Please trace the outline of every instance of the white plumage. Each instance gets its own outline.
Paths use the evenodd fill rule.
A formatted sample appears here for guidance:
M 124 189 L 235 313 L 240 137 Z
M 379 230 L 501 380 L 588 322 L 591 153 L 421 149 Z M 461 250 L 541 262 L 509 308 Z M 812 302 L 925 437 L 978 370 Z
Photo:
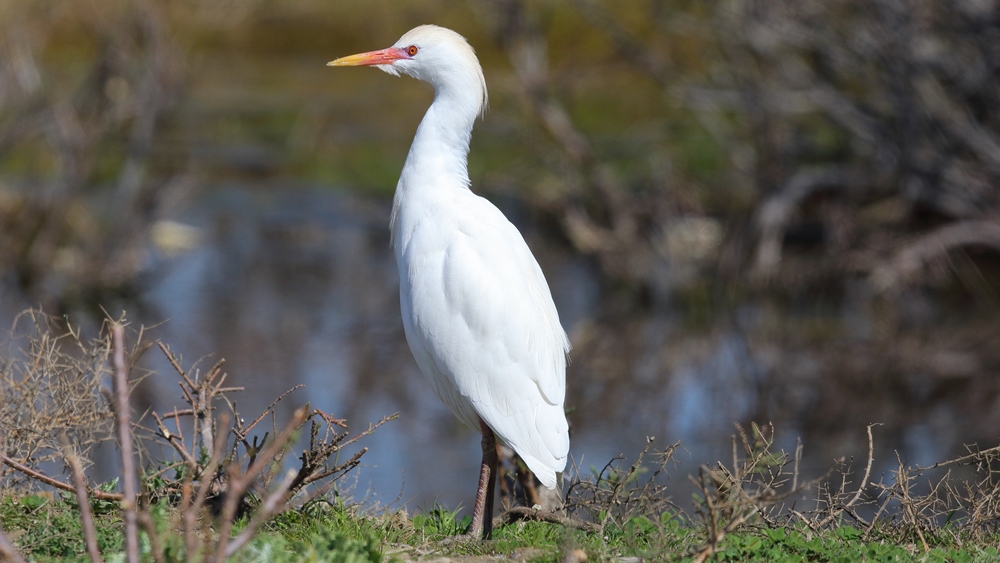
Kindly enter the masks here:
M 566 354 L 571 348 L 542 272 L 519 232 L 491 202 L 472 193 L 466 164 L 473 122 L 485 109 L 487 94 L 482 70 L 472 48 L 459 33 L 426 24 L 407 32 L 390 48 L 331 61 L 334 66 L 374 65 L 391 74 L 403 73 L 431 83 L 436 95 L 418 128 L 396 188 L 391 225 L 392 241 L 400 276 L 400 301 L 406 338 L 418 365 L 444 403 L 466 424 L 479 429 L 481 420 L 519 455 L 547 488 L 554 488 L 566 464 L 569 447 L 568 427 L 564 412 Z

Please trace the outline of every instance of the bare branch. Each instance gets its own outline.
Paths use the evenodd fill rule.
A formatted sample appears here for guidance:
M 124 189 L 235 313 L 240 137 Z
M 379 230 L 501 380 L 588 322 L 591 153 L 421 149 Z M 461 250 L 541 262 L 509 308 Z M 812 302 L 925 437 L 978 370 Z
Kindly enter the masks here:
M 76 492 L 75 487 L 50 477 L 42 473 L 15 461 L 4 454 L 0 452 L 0 461 L 14 469 L 32 478 L 61 490 L 69 492 Z M 90 490 L 89 495 L 101 500 L 117 501 L 119 502 L 124 500 L 124 495 L 116 493 L 109 493 L 97 490 Z
M 128 369 L 125 358 L 124 345 L 124 330 L 121 324 L 112 322 L 111 329 L 113 351 L 115 412 L 117 417 L 119 445 L 121 455 L 124 496 L 122 503 L 124 513 L 126 558 L 129 563 L 139 563 L 139 553 L 137 509 L 137 478 L 133 448 L 128 396 Z
M 246 527 L 238 536 L 226 544 L 220 540 L 220 550 L 224 550 L 224 557 L 216 560 L 223 560 L 234 555 L 251 540 L 261 525 L 277 513 L 284 505 L 289 495 L 289 491 L 296 474 L 295 470 L 288 470 L 278 487 L 270 494 Z
M 87 552 L 92 563 L 99 563 L 103 560 L 98 549 L 96 532 L 93 513 L 91 509 L 86 481 L 80 461 L 77 455 L 71 451 L 67 439 L 64 445 L 64 454 L 67 462 L 70 466 L 74 483 Z

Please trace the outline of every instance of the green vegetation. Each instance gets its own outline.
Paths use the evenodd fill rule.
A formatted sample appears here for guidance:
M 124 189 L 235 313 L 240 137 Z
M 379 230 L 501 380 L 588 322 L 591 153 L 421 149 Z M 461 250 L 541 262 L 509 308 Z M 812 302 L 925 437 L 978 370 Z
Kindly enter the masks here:
M 925 468 L 900 464 L 889 476 L 873 478 L 874 450 L 872 427 L 868 428 L 869 455 L 860 468 L 841 462 L 820 479 L 807 480 L 799 475 L 800 447 L 793 456 L 776 448 L 771 426 L 737 427 L 732 460 L 703 466 L 690 479 L 696 487 L 689 503 L 681 506 L 668 482 L 679 442 L 657 450 L 651 437 L 633 461 L 620 456 L 599 467 L 569 469 L 560 506 L 553 509 L 519 507 L 516 498 L 501 492 L 501 506 L 513 506 L 496 517 L 494 539 L 486 543 L 465 538 L 471 519 L 440 505 L 415 514 L 351 504 L 337 481 L 357 466 L 365 448 L 343 461 L 340 450 L 377 430 L 382 422 L 351 436 L 344 421 L 304 405 L 283 425 L 263 433 L 257 428 L 287 393 L 251 422 L 236 412 L 221 361 L 206 371 L 183 368 L 183 359 L 158 342 L 177 374 L 186 405 L 162 416 L 154 411 L 131 424 L 114 413 L 129 412 L 127 359 L 144 349 L 142 329 L 131 333 L 131 351 L 125 351 L 124 319 L 106 323 L 102 337 L 88 342 L 52 318 L 34 311 L 24 312 L 9 353 L 0 358 L 0 433 L 0 559 L 50 561 L 119 560 L 179 561 L 405 561 L 447 557 L 472 560 L 602 561 L 631 556 L 643 560 L 728 561 L 989 561 L 997 558 L 1000 447 L 981 450 Z M 176 454 L 136 469 L 136 456 L 121 446 L 121 477 L 97 486 L 89 485 L 82 469 L 96 442 L 137 443 L 134 432 Z M 115 393 L 103 394 L 99 388 L 110 378 Z M 137 487 L 126 477 L 141 472 Z M 288 455 L 293 447 L 302 452 L 295 461 Z M 62 462 L 68 471 L 53 470 Z
M 564 561 L 583 551 L 590 562 L 633 556 L 646 560 L 694 561 L 705 548 L 704 529 L 686 522 L 678 514 L 664 513 L 658 522 L 638 515 L 619 526 L 608 527 L 603 533 L 569 529 L 551 523 L 526 521 L 500 527 L 493 542 L 471 542 L 458 537 L 468 526 L 457 520 L 456 513 L 438 507 L 410 518 L 403 512 L 370 516 L 342 506 L 321 505 L 282 513 L 266 526 L 234 560 L 249 562 L 336 562 L 341 563 L 487 556 L 505 560 Z M 934 545 L 925 550 L 917 543 L 899 541 L 898 531 L 890 528 L 870 534 L 848 524 L 814 533 L 806 525 L 771 527 L 755 523 L 724 537 L 713 556 L 715 561 L 827 561 L 831 562 L 888 561 L 966 562 L 998 560 L 1000 553 L 996 546 L 1000 536 L 967 538 L 947 528 L 927 539 Z M 24 555 L 34 561 L 87 561 L 78 509 L 72 496 L 33 495 L 5 496 L 0 502 L 0 522 Z M 116 509 L 97 514 L 98 547 L 108 561 L 124 556 L 121 517 Z M 183 542 L 178 532 L 164 534 L 164 561 L 183 561 Z M 166 530 L 171 508 L 159 507 L 154 512 L 159 527 Z M 151 560 L 149 541 L 140 542 L 145 558 Z M 247 522 L 243 520 L 236 526 L 237 532 Z

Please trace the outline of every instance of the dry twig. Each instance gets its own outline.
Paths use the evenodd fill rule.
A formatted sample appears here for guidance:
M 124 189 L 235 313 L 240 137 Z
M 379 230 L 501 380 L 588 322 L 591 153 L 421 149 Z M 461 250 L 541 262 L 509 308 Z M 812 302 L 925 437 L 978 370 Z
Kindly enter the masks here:
M 50 477 L 38 471 L 19 463 L 0 452 L 0 461 L 14 469 L 33 479 L 61 490 L 69 492 L 76 492 L 75 487 Z M 109 493 L 95 489 L 90 489 L 89 494 L 94 498 L 102 500 L 117 501 L 122 501 L 124 496 L 117 493 Z
M 68 439 L 64 445 L 65 458 L 70 467 L 75 487 L 76 497 L 80 512 L 80 518 L 88 555 L 92 563 L 100 563 L 102 559 L 98 549 L 96 531 L 93 513 L 90 506 L 89 492 L 86 483 L 86 479 L 78 456 L 70 450 Z
M 129 563 L 138 563 L 139 557 L 137 506 L 137 476 L 132 445 L 132 433 L 129 408 L 128 368 L 125 360 L 124 343 L 124 330 L 122 324 L 118 322 L 111 325 L 114 372 L 114 402 L 118 428 L 119 446 L 121 456 L 124 493 L 122 504 L 124 513 L 126 558 Z

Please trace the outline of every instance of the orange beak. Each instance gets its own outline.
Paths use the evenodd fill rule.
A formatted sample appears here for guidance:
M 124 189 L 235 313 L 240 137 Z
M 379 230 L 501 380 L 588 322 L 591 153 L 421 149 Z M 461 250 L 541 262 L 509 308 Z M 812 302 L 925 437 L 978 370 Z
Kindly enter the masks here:
M 328 62 L 326 66 L 364 66 L 390 64 L 396 61 L 411 58 L 404 49 L 396 48 L 388 48 L 380 50 L 357 54 L 344 57 Z

